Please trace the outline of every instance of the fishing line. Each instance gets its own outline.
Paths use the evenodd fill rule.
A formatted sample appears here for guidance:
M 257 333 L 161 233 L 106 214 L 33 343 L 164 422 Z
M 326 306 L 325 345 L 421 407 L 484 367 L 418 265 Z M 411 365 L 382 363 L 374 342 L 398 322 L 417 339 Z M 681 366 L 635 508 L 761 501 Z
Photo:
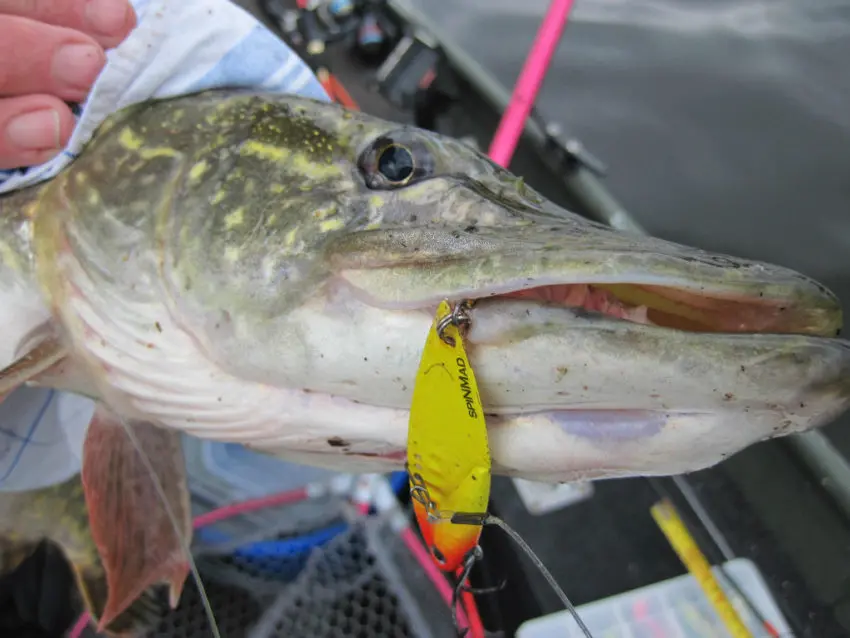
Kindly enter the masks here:
M 190 570 L 196 583 L 201 601 L 208 620 L 213 638 L 222 638 L 218 627 L 210 601 L 202 581 L 195 561 L 191 551 L 191 547 L 185 536 L 180 533 L 180 526 L 176 515 L 169 502 L 162 485 L 148 457 L 143 451 L 141 446 L 132 431 L 132 427 L 122 418 L 120 420 L 125 431 L 140 457 L 154 483 L 155 488 L 169 518 L 189 564 Z
M 487 514 L 483 524 L 492 524 L 497 526 L 503 530 L 522 550 L 534 564 L 544 577 L 549 585 L 554 591 L 573 618 L 581 630 L 585 638 L 593 638 L 591 633 L 567 595 L 546 567 L 520 535 L 503 520 L 491 514 Z

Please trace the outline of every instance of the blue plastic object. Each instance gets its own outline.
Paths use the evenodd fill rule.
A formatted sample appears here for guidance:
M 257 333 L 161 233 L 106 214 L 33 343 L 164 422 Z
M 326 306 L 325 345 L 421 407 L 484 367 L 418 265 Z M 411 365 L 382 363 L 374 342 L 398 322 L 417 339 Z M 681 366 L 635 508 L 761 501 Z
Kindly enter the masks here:
M 344 17 L 352 13 L 354 6 L 352 0 L 331 0 L 328 6 L 330 13 L 336 17 Z
M 404 490 L 406 489 L 408 482 L 407 472 L 399 471 L 391 474 L 390 477 L 390 483 L 393 490 L 397 496 Z
M 311 551 L 324 545 L 347 530 L 348 526 L 341 523 L 292 538 L 259 541 L 246 544 L 233 549 L 230 553 L 232 560 L 248 571 L 259 573 L 277 580 L 289 581 L 295 578 L 303 568 Z M 229 539 L 228 535 L 213 528 L 201 528 L 195 533 L 207 543 L 226 543 Z
M 384 34 L 376 18 L 372 14 L 367 14 L 363 19 L 357 33 L 357 42 L 359 46 L 365 49 L 372 47 L 379 47 L 384 41 Z
M 244 567 L 288 580 L 293 579 L 302 568 L 311 551 L 325 544 L 348 529 L 347 524 L 341 523 L 323 528 L 300 536 L 252 542 L 232 549 L 231 556 Z M 227 543 L 230 539 L 229 535 L 213 527 L 197 529 L 196 534 L 199 539 L 208 543 Z M 389 481 L 394 492 L 398 495 L 407 487 L 407 476 L 405 472 L 400 471 L 390 474 Z

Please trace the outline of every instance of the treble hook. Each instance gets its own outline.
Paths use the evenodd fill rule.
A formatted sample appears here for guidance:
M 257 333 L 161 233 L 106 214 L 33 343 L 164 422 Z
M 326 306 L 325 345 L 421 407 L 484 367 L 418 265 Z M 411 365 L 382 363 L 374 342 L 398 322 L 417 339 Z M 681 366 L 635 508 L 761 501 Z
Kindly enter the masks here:
M 463 562 L 463 568 L 453 592 L 452 601 L 452 617 L 454 626 L 458 632 L 458 638 L 465 638 L 470 628 L 460 629 L 457 616 L 457 611 L 461 592 L 464 591 L 465 584 L 475 563 L 483 557 L 483 552 L 480 546 L 476 545 L 473 549 L 469 551 Z

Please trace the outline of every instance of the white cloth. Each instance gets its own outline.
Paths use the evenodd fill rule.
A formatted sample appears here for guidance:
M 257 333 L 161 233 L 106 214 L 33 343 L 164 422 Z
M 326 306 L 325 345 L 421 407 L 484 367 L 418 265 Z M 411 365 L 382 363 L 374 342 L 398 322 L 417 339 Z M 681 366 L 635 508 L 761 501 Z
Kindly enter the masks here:
M 82 109 L 72 138 L 62 155 L 42 165 L 19 171 L 0 171 L 0 194 L 48 179 L 65 167 L 80 151 L 98 125 L 111 113 L 125 106 L 154 97 L 169 97 L 217 87 L 259 87 L 270 91 L 301 94 L 320 99 L 328 99 L 323 88 L 307 65 L 284 43 L 247 12 L 226 0 L 132 0 L 138 17 L 138 26 L 120 46 L 107 52 L 107 62 Z M 80 470 L 83 439 L 94 405 L 82 397 L 43 389 L 23 388 L 10 395 L 0 406 L 0 491 L 24 490 L 47 486 L 67 479 Z

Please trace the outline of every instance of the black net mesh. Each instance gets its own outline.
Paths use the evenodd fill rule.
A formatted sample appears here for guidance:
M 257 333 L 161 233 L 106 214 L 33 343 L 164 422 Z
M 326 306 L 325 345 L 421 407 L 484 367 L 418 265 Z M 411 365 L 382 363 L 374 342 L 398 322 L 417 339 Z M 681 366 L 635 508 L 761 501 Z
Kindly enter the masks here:
M 249 556 L 244 545 L 225 553 L 217 549 L 198 549 L 196 561 L 222 637 L 269 638 L 273 637 L 360 638 L 449 636 L 453 631 L 450 611 L 416 562 L 387 518 L 379 516 L 360 517 L 323 545 L 295 555 L 258 555 L 257 549 Z M 196 584 L 189 579 L 178 608 L 164 617 L 149 636 L 160 638 L 205 638 L 212 635 Z

